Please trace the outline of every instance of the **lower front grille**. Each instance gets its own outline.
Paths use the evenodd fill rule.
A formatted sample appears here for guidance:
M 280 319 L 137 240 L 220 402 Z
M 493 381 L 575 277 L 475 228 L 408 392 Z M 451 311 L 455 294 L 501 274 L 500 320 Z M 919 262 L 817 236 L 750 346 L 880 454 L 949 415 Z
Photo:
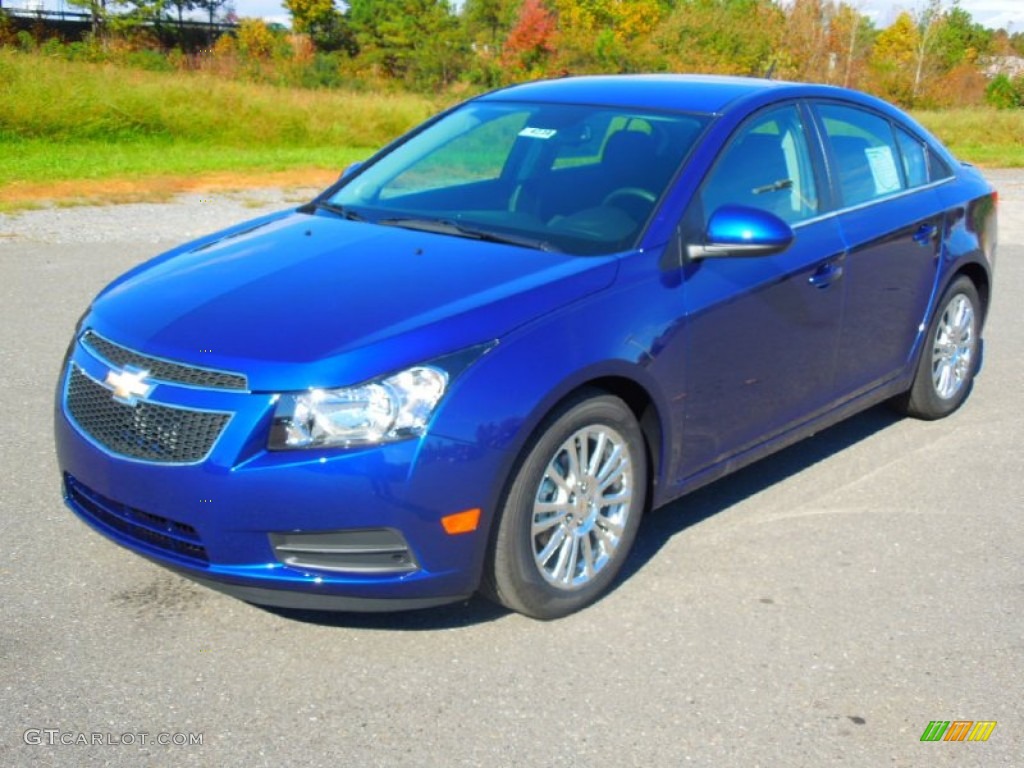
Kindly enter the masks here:
M 98 494 L 68 474 L 64 474 L 65 495 L 81 515 L 134 541 L 205 565 L 209 562 L 206 550 L 196 530 L 192 526 L 122 504 Z
M 381 528 L 343 531 L 306 533 L 296 532 L 270 534 L 270 542 L 276 556 L 281 563 L 297 568 L 356 573 L 397 574 L 413 572 L 419 569 L 417 561 L 401 533 L 393 529 Z
M 177 408 L 144 401 L 128 403 L 114 399 L 112 391 L 87 375 L 76 365 L 72 363 L 66 391 L 67 412 L 80 429 L 100 445 L 115 454 L 157 463 L 195 463 L 203 460 L 208 454 L 229 420 L 231 414 Z

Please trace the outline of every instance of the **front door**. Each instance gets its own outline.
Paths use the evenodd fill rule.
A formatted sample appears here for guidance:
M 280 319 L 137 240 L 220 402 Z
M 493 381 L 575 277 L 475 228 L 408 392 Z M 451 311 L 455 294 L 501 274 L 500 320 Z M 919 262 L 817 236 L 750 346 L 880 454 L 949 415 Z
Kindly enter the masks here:
M 822 411 L 834 400 L 834 375 L 843 304 L 845 246 L 835 217 L 819 218 L 820 208 L 804 119 L 795 104 L 758 113 L 738 130 L 710 173 L 694 203 L 703 222 L 722 204 L 736 204 L 769 210 L 794 227 L 795 241 L 785 252 L 771 256 L 708 258 L 688 263 L 684 274 L 686 388 L 680 401 L 683 428 L 678 481 L 716 467 Z

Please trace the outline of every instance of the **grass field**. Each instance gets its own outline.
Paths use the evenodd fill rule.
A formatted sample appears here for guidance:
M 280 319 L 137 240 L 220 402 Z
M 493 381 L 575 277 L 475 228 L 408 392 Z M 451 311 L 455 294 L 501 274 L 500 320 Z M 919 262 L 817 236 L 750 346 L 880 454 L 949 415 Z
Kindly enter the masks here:
M 0 208 L 9 209 L 45 199 L 50 186 L 56 199 L 121 200 L 125 186 L 132 189 L 127 199 L 140 199 L 149 185 L 155 190 L 200 187 L 205 177 L 223 186 L 232 175 L 240 186 L 279 181 L 284 174 L 317 182 L 335 177 L 345 165 L 362 158 L 436 111 L 442 105 L 416 95 L 297 90 L 218 79 L 208 75 L 145 72 L 107 65 L 72 62 L 0 49 Z
M 931 112 L 915 112 L 914 117 L 946 144 L 949 149 L 961 159 L 986 167 L 1024 167 L 1024 110 L 997 110 L 993 108 L 974 108 Z
M 220 188 L 287 183 L 324 185 L 349 163 L 366 156 L 446 104 L 415 95 L 288 89 L 216 78 L 206 74 L 146 72 L 102 64 L 74 62 L 0 48 L 0 211 L 37 204 L 43 200 L 91 202 L 146 199 L 211 184 Z M 942 139 L 960 158 L 991 167 L 1024 167 L 1024 122 L 1019 111 L 973 109 L 916 114 L 919 120 Z

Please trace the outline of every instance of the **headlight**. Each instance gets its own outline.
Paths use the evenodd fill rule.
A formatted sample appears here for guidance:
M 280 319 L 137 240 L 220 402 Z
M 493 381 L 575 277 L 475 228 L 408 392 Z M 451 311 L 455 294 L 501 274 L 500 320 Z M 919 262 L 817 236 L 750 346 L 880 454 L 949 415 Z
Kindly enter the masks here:
M 441 368 L 424 365 L 410 368 L 386 378 L 354 387 L 338 389 L 315 389 L 305 393 L 282 395 L 277 402 L 269 444 L 270 449 L 277 450 L 378 444 L 421 435 L 448 386 L 449 374 Z

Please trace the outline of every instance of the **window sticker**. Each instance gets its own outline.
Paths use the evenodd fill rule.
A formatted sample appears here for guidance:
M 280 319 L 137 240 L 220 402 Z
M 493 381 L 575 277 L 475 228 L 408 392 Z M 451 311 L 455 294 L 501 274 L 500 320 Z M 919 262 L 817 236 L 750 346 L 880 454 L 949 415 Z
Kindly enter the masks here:
M 864 150 L 868 161 L 874 182 L 876 195 L 882 195 L 901 190 L 900 178 L 893 155 L 891 147 L 884 145 L 883 146 L 868 148 Z
M 542 139 L 546 140 L 554 137 L 557 133 L 557 129 L 547 129 L 535 127 L 526 127 L 520 131 L 518 135 L 522 137 Z

